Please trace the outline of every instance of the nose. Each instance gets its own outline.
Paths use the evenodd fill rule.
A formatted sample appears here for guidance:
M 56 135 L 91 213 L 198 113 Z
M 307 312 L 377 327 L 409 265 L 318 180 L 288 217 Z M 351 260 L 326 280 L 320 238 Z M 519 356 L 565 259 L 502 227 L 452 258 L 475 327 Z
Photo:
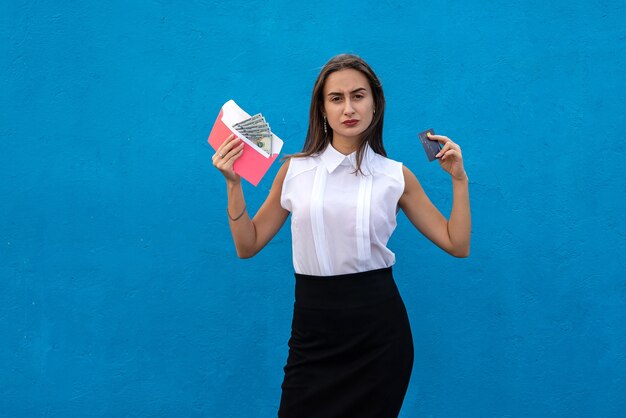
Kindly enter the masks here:
M 355 113 L 350 100 L 346 100 L 345 102 L 344 113 L 346 115 L 351 115 Z

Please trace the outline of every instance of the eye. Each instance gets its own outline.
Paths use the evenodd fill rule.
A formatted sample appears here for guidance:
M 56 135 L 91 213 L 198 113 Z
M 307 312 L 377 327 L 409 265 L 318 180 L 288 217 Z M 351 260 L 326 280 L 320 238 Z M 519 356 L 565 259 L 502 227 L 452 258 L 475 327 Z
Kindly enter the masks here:
M 361 94 L 356 94 L 352 97 L 356 100 L 359 100 L 363 98 L 364 96 Z
M 342 99 L 341 98 L 340 96 L 335 96 L 331 97 L 330 101 L 333 102 L 338 102 Z

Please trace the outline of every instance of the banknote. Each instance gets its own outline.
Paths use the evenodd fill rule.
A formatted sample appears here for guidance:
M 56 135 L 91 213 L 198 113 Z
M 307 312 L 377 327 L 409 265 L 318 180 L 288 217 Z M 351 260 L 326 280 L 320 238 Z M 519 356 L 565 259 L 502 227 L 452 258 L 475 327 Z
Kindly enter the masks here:
M 260 113 L 233 125 L 234 128 L 249 140 L 255 144 L 261 149 L 271 155 L 272 153 L 272 135 L 271 128 L 261 113 Z

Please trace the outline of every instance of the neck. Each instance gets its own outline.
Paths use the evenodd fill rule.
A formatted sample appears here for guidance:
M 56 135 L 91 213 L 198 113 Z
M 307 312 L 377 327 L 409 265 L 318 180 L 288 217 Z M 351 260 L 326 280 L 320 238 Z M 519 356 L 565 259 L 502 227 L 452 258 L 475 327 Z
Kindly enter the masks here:
M 358 149 L 358 145 L 360 141 L 358 139 L 352 138 L 348 139 L 338 135 L 333 134 L 333 137 L 331 143 L 334 148 L 341 153 L 345 155 L 348 155 L 354 152 Z

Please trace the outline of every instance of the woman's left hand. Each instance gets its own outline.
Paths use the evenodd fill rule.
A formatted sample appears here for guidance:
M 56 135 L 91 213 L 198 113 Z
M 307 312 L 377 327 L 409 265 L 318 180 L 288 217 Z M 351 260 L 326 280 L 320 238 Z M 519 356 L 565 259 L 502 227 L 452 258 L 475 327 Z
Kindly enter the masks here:
M 467 179 L 467 176 L 464 167 L 462 154 L 460 146 L 445 136 L 441 135 L 432 135 L 428 132 L 428 138 L 431 140 L 437 141 L 442 144 L 442 148 L 436 156 L 438 158 L 440 166 L 454 178 L 452 179 L 462 180 Z

